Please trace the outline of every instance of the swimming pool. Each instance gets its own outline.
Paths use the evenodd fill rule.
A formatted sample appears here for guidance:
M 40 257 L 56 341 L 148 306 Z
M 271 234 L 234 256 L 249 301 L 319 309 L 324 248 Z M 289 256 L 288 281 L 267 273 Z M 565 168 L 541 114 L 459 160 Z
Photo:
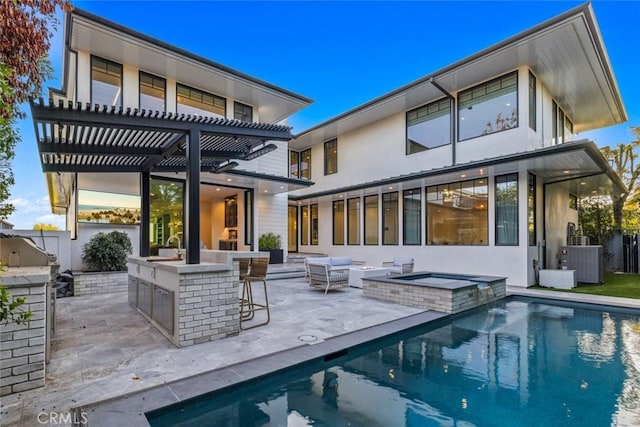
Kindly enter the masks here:
M 348 426 L 603 426 L 637 425 L 640 415 L 640 318 L 637 311 L 574 305 L 559 305 L 525 299 L 506 299 L 489 307 L 431 323 L 420 329 L 407 332 L 336 355 L 334 360 L 319 363 L 167 407 L 147 414 L 151 426 L 300 426 L 315 425 Z

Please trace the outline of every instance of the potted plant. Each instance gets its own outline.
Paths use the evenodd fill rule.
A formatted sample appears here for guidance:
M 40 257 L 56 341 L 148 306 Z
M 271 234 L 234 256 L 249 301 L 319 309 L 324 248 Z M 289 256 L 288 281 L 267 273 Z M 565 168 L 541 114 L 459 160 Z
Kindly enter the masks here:
M 281 248 L 281 236 L 271 232 L 262 234 L 259 238 L 258 245 L 260 251 L 270 251 L 270 264 L 279 264 L 283 263 L 283 251 Z

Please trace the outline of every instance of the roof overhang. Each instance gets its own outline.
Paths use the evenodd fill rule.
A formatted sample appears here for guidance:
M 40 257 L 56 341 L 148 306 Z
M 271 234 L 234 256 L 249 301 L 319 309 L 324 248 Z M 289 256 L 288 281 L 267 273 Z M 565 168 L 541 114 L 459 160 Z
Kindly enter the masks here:
M 360 184 L 305 194 L 290 194 L 289 200 L 311 202 L 343 199 L 393 191 L 400 191 L 447 183 L 518 172 L 522 173 L 531 172 L 541 179 L 547 185 L 562 185 L 570 192 L 580 197 L 596 195 L 619 195 L 627 192 L 626 187 L 602 155 L 595 143 L 586 139 L 526 152 L 436 169 L 408 174 Z
M 65 15 L 65 48 L 72 51 L 87 51 L 104 58 L 136 67 L 141 70 L 167 78 L 254 106 L 257 111 L 261 122 L 275 123 L 285 119 L 311 103 L 310 99 L 210 60 L 80 9 L 76 8 Z M 65 73 L 69 69 L 65 65 Z
M 391 116 L 441 98 L 443 93 L 432 81 L 451 94 L 483 81 L 524 66 L 528 66 L 553 95 L 557 102 L 573 121 L 575 133 L 625 122 L 627 116 L 611 66 L 590 3 L 586 3 L 493 46 L 337 116 L 294 136 L 290 146 L 296 149 L 302 149 Z
M 222 173 L 209 173 L 201 174 L 201 183 L 207 185 L 212 185 L 222 189 L 227 188 L 251 189 L 260 194 L 268 194 L 273 195 L 307 188 L 315 184 L 312 181 L 255 172 L 237 169 Z M 174 174 L 160 173 L 152 176 L 163 176 L 174 179 L 185 179 L 185 173 Z

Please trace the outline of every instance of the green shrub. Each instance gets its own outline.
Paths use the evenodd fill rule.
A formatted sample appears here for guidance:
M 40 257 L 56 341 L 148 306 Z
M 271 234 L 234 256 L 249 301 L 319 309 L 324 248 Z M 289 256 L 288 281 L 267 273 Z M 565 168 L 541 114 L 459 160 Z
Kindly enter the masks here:
M 6 325 L 13 322 L 17 324 L 26 324 L 32 318 L 32 312 L 26 308 L 27 301 L 25 297 L 13 297 L 4 286 L 0 285 L 0 324 Z
M 132 253 L 132 245 L 129 236 L 123 232 L 114 231 L 110 233 L 99 233 L 93 236 L 88 243 L 83 246 L 82 261 L 88 267 L 90 271 L 122 271 L 126 270 L 126 256 Z
M 263 250 L 280 249 L 281 247 L 281 237 L 271 232 L 262 234 L 259 238 L 258 247 L 259 245 L 259 250 Z

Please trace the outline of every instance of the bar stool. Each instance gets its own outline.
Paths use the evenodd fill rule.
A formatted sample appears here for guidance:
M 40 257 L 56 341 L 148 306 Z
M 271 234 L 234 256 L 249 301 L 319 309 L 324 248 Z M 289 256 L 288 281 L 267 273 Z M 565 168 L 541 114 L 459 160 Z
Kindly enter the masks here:
M 245 330 L 268 324 L 270 320 L 270 316 L 267 291 L 266 280 L 269 258 L 254 258 L 251 260 L 250 271 L 244 278 L 242 295 L 240 301 L 240 329 Z M 255 301 L 252 286 L 253 282 L 262 282 L 264 294 L 264 302 L 259 303 Z M 256 312 L 262 310 L 266 310 L 266 321 L 243 327 L 243 323 L 253 319 Z
M 242 310 L 243 305 L 249 305 L 252 299 L 251 291 L 251 287 L 245 290 L 244 281 L 247 276 L 249 272 L 251 258 L 239 258 L 239 279 L 243 286 L 242 296 L 240 299 L 240 306 Z M 250 310 L 245 318 L 250 320 L 253 316 L 253 312 Z M 248 293 L 245 295 L 245 291 Z

